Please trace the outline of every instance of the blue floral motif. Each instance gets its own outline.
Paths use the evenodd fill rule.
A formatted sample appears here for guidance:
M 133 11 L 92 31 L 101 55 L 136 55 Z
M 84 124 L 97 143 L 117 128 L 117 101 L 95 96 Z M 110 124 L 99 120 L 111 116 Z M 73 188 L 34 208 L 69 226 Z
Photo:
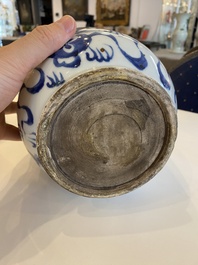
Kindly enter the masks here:
M 18 108 L 21 109 L 25 110 L 27 115 L 27 120 L 21 120 L 19 124 L 18 125 L 22 139 L 24 134 L 25 136 L 26 134 L 27 139 L 32 145 L 33 148 L 36 148 L 36 133 L 34 132 L 30 133 L 26 133 L 24 128 L 24 124 L 27 124 L 29 126 L 33 125 L 34 121 L 34 118 L 32 112 L 29 107 L 22 105 L 24 106 L 20 106 L 18 102 Z
M 136 58 L 131 56 L 121 48 L 116 38 L 112 35 L 109 36 L 109 37 L 114 40 L 121 52 L 129 62 L 133 64 L 136 68 L 140 70 L 144 70 L 148 65 L 148 63 L 145 57 L 145 56 L 139 48 L 138 45 L 138 43 L 135 39 L 134 42 L 136 46 L 140 52 L 140 57 Z
M 20 106 L 18 102 L 18 108 L 21 109 L 25 110 L 27 115 L 27 120 L 21 120 L 21 124 L 20 125 L 22 130 L 24 131 L 24 124 L 27 124 L 29 126 L 33 125 L 34 121 L 34 118 L 32 112 L 29 107 L 25 106 L 26 105 Z
M 164 76 L 161 70 L 160 63 L 160 61 L 158 61 L 157 66 L 160 78 L 160 79 L 162 83 L 166 89 L 170 90 L 170 85 Z
M 108 62 L 112 59 L 114 55 L 114 51 L 112 47 L 113 46 L 107 45 L 111 50 L 111 54 L 109 54 L 105 48 L 101 48 L 100 51 L 97 47 L 96 51 L 90 47 L 89 46 L 89 50 L 91 50 L 93 55 L 91 58 L 90 53 L 86 52 L 86 58 L 88 61 L 92 61 L 97 60 L 98 62 L 102 62 L 104 61 Z
M 36 68 L 36 70 L 38 70 L 40 74 L 40 77 L 38 82 L 32 87 L 27 87 L 25 84 L 25 87 L 29 93 L 34 94 L 39 93 L 43 87 L 45 82 L 45 75 L 44 71 L 40 68 Z M 65 81 L 64 77 L 63 76 L 61 72 L 59 78 L 53 71 L 53 77 L 47 76 L 50 82 L 47 82 L 47 87 L 49 88 L 53 88 L 59 86 L 59 85 L 64 83 Z
M 49 88 L 53 88 L 62 84 L 66 81 L 65 80 L 61 72 L 60 74 L 60 78 L 58 78 L 58 77 L 53 71 L 53 75 L 54 77 L 47 76 L 50 81 L 51 82 L 47 82 L 47 87 Z
M 39 91 L 43 88 L 45 81 L 45 75 L 44 71 L 40 68 L 36 68 L 40 74 L 40 77 L 38 82 L 35 86 L 31 87 L 29 87 L 25 86 L 28 92 L 32 94 L 35 94 L 41 92 Z
M 79 34 L 79 35 L 77 38 L 73 39 L 68 42 L 60 49 L 49 57 L 52 58 L 53 58 L 54 65 L 57 67 L 61 67 L 78 68 L 81 63 L 81 59 L 79 54 L 83 51 L 85 51 L 89 46 L 92 40 L 91 36 L 88 36 L 84 34 Z M 67 63 L 67 59 L 71 59 L 73 58 L 73 60 L 72 61 L 68 60 L 68 62 Z M 64 59 L 63 61 L 60 59 Z
M 68 42 L 59 50 L 53 54 L 49 58 L 53 58 L 53 63 L 56 67 L 60 67 L 75 68 L 79 67 L 81 63 L 81 52 L 85 51 L 87 61 L 92 61 L 96 60 L 98 62 L 108 62 L 112 60 L 114 56 L 114 50 L 112 46 L 106 43 L 103 43 L 101 48 L 92 48 L 91 44 L 96 36 L 105 36 L 99 32 L 94 32 L 88 35 L 81 32 L 77 34 L 76 38 L 73 39 Z M 144 55 L 138 46 L 138 41 L 134 40 L 135 45 L 140 52 L 140 56 L 136 58 L 131 56 L 131 55 L 122 49 L 116 37 L 110 34 L 111 35 L 106 35 L 107 40 L 110 38 L 115 43 L 122 54 L 130 63 L 140 70 L 144 70 L 148 65 L 148 63 Z M 25 87 L 29 93 L 34 94 L 39 93 L 44 86 L 46 77 L 45 76 L 45 72 L 40 68 L 36 68 L 40 75 L 39 81 L 32 87 Z M 49 81 L 46 84 L 48 88 L 52 88 L 56 87 L 66 82 L 61 72 L 59 78 L 53 71 L 53 76 L 46 75 Z
M 78 33 L 76 38 L 71 40 L 67 43 L 59 50 L 50 56 L 53 60 L 55 66 L 58 67 L 76 68 L 80 66 L 81 60 L 80 54 L 82 51 L 86 51 L 86 60 L 91 61 L 95 60 L 101 62 L 105 61 L 108 62 L 112 59 L 114 55 L 114 51 L 112 46 L 108 45 L 107 43 L 103 43 L 101 49 L 96 48 L 94 49 L 91 44 L 96 36 L 104 36 L 102 33 L 96 32 L 88 34 Z M 124 57 L 139 70 L 143 70 L 149 65 L 144 55 L 138 46 L 138 42 L 134 41 L 136 46 L 140 52 L 140 57 L 133 57 L 128 53 L 122 49 L 117 39 L 112 35 L 106 35 L 107 40 L 112 39 Z M 110 47 L 111 53 L 109 53 L 104 47 L 106 46 Z M 92 52 L 92 56 L 89 55 L 90 51 Z M 106 52 L 104 57 L 103 52 Z
M 37 133 L 33 132 L 27 135 L 28 142 L 29 141 L 31 143 L 33 148 L 36 148 L 36 134 Z

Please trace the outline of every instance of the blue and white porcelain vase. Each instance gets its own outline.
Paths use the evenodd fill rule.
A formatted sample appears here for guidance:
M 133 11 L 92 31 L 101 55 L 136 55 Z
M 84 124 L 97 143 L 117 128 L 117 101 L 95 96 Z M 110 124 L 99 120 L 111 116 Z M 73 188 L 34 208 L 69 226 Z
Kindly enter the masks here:
M 131 37 L 107 30 L 90 28 L 91 29 L 79 29 L 74 37 L 59 50 L 53 54 L 34 70 L 25 81 L 19 96 L 18 107 L 18 121 L 23 141 L 28 151 L 43 169 L 59 184 L 66 189 L 77 194 L 90 197 L 110 197 L 126 193 L 147 182 L 163 168 L 173 149 L 177 133 L 176 99 L 173 85 L 165 68 L 156 56 L 143 45 Z

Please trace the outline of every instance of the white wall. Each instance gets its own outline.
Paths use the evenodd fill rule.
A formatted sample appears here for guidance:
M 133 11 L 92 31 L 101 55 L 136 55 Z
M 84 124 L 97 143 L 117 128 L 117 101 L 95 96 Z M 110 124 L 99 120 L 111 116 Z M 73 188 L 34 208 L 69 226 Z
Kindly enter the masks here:
M 131 0 L 130 21 L 130 27 L 141 27 L 146 24 L 151 26 L 150 27 L 150 31 L 148 39 L 152 40 L 153 39 L 161 16 L 162 0 Z M 58 19 L 58 18 L 62 16 L 62 0 L 52 0 L 53 4 L 53 15 L 54 21 Z M 97 0 L 89 0 L 89 6 L 88 13 L 95 16 L 96 19 L 96 4 Z M 77 26 L 81 27 L 85 26 L 85 22 L 77 22 Z M 59 17 L 54 14 L 59 13 Z
M 153 39 L 160 21 L 162 8 L 162 0 L 132 0 L 131 3 L 131 7 L 130 26 L 133 27 L 141 27 L 144 25 L 150 25 L 150 28 L 149 39 Z

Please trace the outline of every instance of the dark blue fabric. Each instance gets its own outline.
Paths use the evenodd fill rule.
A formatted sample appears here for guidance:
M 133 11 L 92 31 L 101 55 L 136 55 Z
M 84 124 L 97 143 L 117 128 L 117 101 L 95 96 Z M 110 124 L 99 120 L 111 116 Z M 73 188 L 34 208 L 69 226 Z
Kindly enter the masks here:
M 178 104 L 178 108 L 184 110 L 190 111 L 198 113 L 198 56 L 195 56 L 195 57 L 187 59 L 184 56 L 183 61 L 181 58 L 181 63 L 173 70 L 170 73 L 176 92 Z

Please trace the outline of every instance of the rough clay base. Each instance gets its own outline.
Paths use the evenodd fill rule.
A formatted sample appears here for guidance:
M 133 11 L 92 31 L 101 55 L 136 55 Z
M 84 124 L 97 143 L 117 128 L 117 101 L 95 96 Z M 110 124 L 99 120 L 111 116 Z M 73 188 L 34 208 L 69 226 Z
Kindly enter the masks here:
M 92 197 L 111 197 L 125 193 L 143 184 L 153 177 L 162 167 L 167 160 L 173 148 L 177 132 L 176 118 L 175 111 L 166 92 L 154 81 L 135 72 L 124 69 L 105 68 L 100 70 L 88 72 L 77 78 L 70 81 L 56 93 L 47 105 L 43 113 L 38 132 L 38 151 L 42 164 L 49 175 L 65 188 L 80 195 Z

